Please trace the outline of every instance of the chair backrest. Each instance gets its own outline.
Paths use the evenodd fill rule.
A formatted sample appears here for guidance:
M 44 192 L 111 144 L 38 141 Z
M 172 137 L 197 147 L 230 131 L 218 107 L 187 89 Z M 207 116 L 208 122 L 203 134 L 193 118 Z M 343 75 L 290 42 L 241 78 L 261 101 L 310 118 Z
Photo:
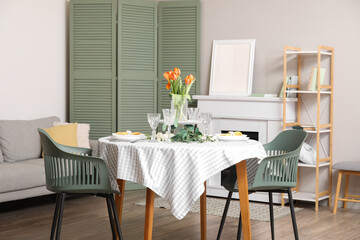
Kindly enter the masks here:
M 281 132 L 269 143 L 263 145 L 265 149 L 267 152 L 268 156 L 276 155 L 297 150 L 299 148 L 301 148 L 302 144 L 306 138 L 308 134 L 304 131 L 300 130 L 286 130 Z
M 55 192 L 98 193 L 104 193 L 112 191 L 107 168 L 105 163 L 102 159 L 90 156 L 91 150 L 89 149 L 65 146 L 57 143 L 42 129 L 38 129 L 40 136 L 44 154 L 44 160 L 46 180 L 46 186 L 48 190 Z
M 264 147 L 268 154 L 268 157 L 264 158 L 259 165 L 255 177 L 252 187 L 252 189 L 257 190 L 264 189 L 262 190 L 271 189 L 285 189 L 295 187 L 297 182 L 297 170 L 300 151 L 303 143 L 307 136 L 307 132 L 300 130 L 287 130 L 280 133 L 274 140 L 269 143 L 264 145 Z

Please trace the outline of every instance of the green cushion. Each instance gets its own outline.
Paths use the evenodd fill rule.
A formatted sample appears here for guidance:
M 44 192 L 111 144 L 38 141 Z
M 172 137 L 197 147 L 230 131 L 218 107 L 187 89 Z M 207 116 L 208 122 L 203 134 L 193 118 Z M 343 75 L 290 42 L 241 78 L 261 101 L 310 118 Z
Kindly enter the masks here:
M 59 121 L 59 117 L 49 117 L 47 118 L 38 119 L 32 120 L 0 120 L 0 147 L 2 151 L 5 162 L 14 162 L 29 159 L 40 158 L 41 154 L 41 148 L 40 137 L 37 128 L 47 128 L 52 127 L 54 121 Z

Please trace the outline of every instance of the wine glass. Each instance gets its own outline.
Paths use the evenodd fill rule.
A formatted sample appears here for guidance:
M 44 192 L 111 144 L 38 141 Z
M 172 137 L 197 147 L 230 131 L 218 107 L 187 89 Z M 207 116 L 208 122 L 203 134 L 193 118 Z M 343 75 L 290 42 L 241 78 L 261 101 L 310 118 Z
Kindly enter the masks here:
M 167 138 L 166 142 L 171 142 L 170 137 L 171 125 L 174 124 L 176 116 L 176 109 L 163 109 L 164 120 L 164 124 L 167 125 L 168 129 L 167 134 L 168 138 Z
M 155 141 L 156 131 L 155 129 L 157 128 L 160 120 L 161 114 L 159 113 L 147 113 L 147 116 L 149 124 L 152 130 L 151 141 L 153 142 Z
M 197 119 L 199 112 L 200 109 L 198 108 L 188 108 L 188 119 L 191 120 L 197 120 Z
M 208 135 L 208 131 L 209 125 L 211 121 L 212 117 L 212 113 L 201 113 L 201 120 L 204 126 L 204 136 L 207 136 Z

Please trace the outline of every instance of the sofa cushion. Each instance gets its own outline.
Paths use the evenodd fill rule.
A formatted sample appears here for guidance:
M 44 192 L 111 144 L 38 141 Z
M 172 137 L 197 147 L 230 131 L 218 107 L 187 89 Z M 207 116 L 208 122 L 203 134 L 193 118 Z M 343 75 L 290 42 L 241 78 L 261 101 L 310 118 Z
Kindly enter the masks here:
M 90 124 L 81 123 L 77 123 L 77 139 L 78 147 L 86 148 L 90 148 L 89 138 Z M 67 125 L 71 123 L 63 122 L 65 123 L 58 122 L 54 122 L 53 126 Z
M 30 159 L 39 158 L 41 154 L 41 147 L 40 138 L 37 128 L 47 128 L 52 126 L 53 122 L 59 121 L 59 117 L 49 117 L 47 118 L 38 119 L 32 120 L 0 120 L 0 145 L 3 155 L 5 162 L 13 162 Z
M 77 123 L 73 123 L 75 124 L 61 125 L 44 129 L 54 141 L 60 144 L 68 146 L 77 147 L 78 147 L 77 136 Z
M 42 186 L 46 185 L 45 184 L 45 178 L 44 159 L 41 158 L 37 159 L 33 159 L 25 161 L 21 161 L 12 163 L 6 162 L 0 165 L 0 193 L 7 192 L 15 191 L 25 189 Z

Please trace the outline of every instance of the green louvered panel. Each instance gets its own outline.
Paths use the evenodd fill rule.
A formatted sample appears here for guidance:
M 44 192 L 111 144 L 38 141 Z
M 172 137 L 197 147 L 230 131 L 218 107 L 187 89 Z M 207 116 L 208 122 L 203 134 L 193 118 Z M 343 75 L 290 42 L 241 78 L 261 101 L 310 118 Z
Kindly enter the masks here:
M 192 1 L 159 2 L 158 8 L 159 20 L 158 58 L 158 82 L 159 86 L 158 99 L 158 111 L 164 108 L 170 108 L 170 103 L 169 92 L 166 88 L 167 81 L 163 77 L 163 73 L 177 67 L 181 68 L 182 74 L 181 74 L 183 81 L 188 74 L 193 74 L 197 80 L 190 91 L 190 95 L 199 94 L 200 88 L 200 5 L 200 1 L 195 0 Z
M 151 130 L 147 121 L 147 113 L 156 112 L 156 96 L 157 92 L 156 71 L 157 67 L 156 22 L 157 17 L 156 10 L 156 3 L 154 2 L 135 0 L 120 0 L 119 5 L 118 44 L 119 48 L 118 57 L 118 76 L 119 80 L 118 85 L 118 131 L 130 130 L 150 133 Z
M 95 139 L 108 135 L 116 130 L 116 44 L 116 0 L 72 0 L 70 7 L 70 122 L 90 123 L 90 138 Z

